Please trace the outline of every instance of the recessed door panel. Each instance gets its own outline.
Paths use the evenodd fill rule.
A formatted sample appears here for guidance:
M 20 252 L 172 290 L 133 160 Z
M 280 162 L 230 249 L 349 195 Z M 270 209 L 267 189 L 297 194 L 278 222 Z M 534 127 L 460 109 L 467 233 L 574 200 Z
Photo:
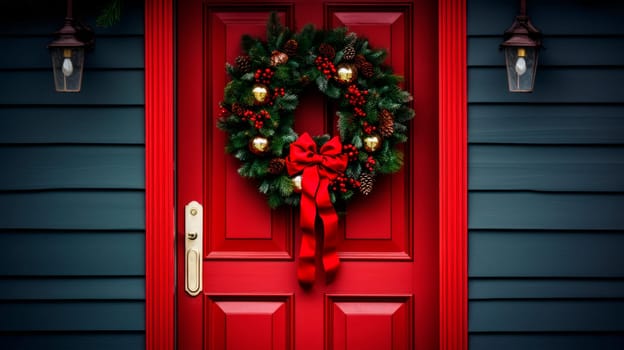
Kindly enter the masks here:
M 257 189 L 257 184 L 240 177 L 237 172 L 240 163 L 224 151 L 227 136 L 215 128 L 218 115 L 219 102 L 223 99 L 223 91 L 227 78 L 224 72 L 226 62 L 233 62 L 235 57 L 240 54 L 240 40 L 243 35 L 265 36 L 268 8 L 253 8 L 249 11 L 232 11 L 231 9 L 204 7 L 206 69 L 204 73 L 209 94 L 206 107 L 207 111 L 205 149 L 206 158 L 205 167 L 206 194 L 210 204 L 207 223 L 210 234 L 205 251 L 207 258 L 230 259 L 274 259 L 278 258 L 289 259 L 292 255 L 292 228 L 290 211 L 286 209 L 272 210 L 266 205 L 266 199 Z M 286 15 L 283 11 L 279 13 L 283 19 Z
M 206 303 L 206 332 L 208 340 L 206 349 L 241 350 L 253 349 L 270 350 L 281 350 L 292 349 L 292 322 L 293 318 L 292 309 L 292 296 L 286 295 L 282 296 L 216 295 L 208 295 Z
M 326 304 L 327 350 L 369 350 L 379 349 L 406 350 L 412 348 L 412 309 L 411 296 L 352 296 L 328 295 Z
M 363 196 L 348 204 L 347 213 L 342 219 L 344 232 L 338 249 L 342 259 L 387 259 L 402 260 L 411 258 L 412 227 L 409 214 L 413 209 L 409 194 L 411 185 L 409 171 L 404 168 L 399 172 L 388 176 L 377 177 L 373 192 L 367 196 Z M 406 66 L 410 61 L 411 43 L 407 40 L 410 6 L 406 4 L 381 8 L 374 5 L 363 5 L 358 7 L 356 12 L 352 7 L 337 5 L 327 7 L 327 15 L 332 26 L 343 26 L 363 37 L 368 39 L 371 47 L 387 50 L 386 64 L 390 65 L 394 72 L 402 75 L 409 70 Z M 410 155 L 405 153 L 405 159 L 410 159 Z M 410 148 L 402 148 L 404 152 Z

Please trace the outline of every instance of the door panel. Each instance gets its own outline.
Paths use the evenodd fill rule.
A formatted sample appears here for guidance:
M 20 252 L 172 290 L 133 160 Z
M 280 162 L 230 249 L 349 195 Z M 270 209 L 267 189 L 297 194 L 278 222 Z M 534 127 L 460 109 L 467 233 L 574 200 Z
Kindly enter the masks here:
M 207 228 L 210 233 L 204 248 L 207 258 L 230 259 L 247 259 L 251 256 L 256 259 L 288 259 L 292 257 L 292 240 L 293 232 L 290 211 L 286 209 L 272 210 L 266 205 L 266 199 L 257 190 L 253 183 L 237 175 L 238 161 L 224 152 L 226 135 L 215 128 L 218 113 L 219 103 L 223 97 L 223 89 L 228 80 L 223 70 L 227 61 L 231 62 L 240 52 L 240 39 L 242 35 L 247 34 L 260 36 L 264 34 L 269 13 L 266 8 L 233 11 L 222 7 L 204 7 L 205 60 L 207 68 L 204 72 L 208 94 L 206 98 L 208 117 L 205 131 L 209 133 L 204 142 L 206 158 L 204 163 L 206 187 L 206 197 L 210 204 L 210 209 L 207 213 Z M 279 14 L 284 18 L 286 13 L 282 10 Z
M 421 73 L 435 71 L 435 21 L 435 2 L 395 1 L 391 5 L 347 1 L 298 0 L 259 4 L 233 0 L 226 3 L 203 0 L 178 1 L 178 99 L 177 208 L 183 208 L 188 201 L 196 200 L 204 205 L 203 292 L 195 298 L 188 295 L 179 286 L 184 284 L 183 248 L 184 224 L 178 210 L 178 313 L 178 349 L 434 349 L 437 342 L 437 277 L 435 172 L 435 109 L 425 105 L 414 104 L 417 115 L 411 126 L 410 141 L 403 146 L 405 166 L 399 173 L 379 178 L 372 194 L 349 203 L 345 215 L 341 216 L 338 249 L 341 265 L 334 281 L 325 282 L 322 266 L 318 263 L 316 284 L 307 289 L 301 287 L 296 278 L 297 256 L 301 233 L 298 224 L 298 208 L 269 209 L 254 183 L 237 175 L 238 161 L 223 151 L 227 136 L 215 127 L 227 78 L 224 67 L 240 53 L 240 38 L 244 33 L 264 37 L 267 18 L 271 11 L 277 11 L 282 21 L 296 31 L 308 23 L 327 28 L 345 25 L 360 35 L 368 38 L 372 47 L 388 50 L 387 64 L 406 78 L 403 86 L 415 95 L 415 101 L 435 103 L 427 87 L 434 86 L 433 75 Z M 314 135 L 335 132 L 333 108 L 320 93 L 309 89 L 302 95 L 296 113 L 295 130 L 299 133 L 306 131 Z M 413 56 L 416 47 L 428 48 L 428 54 Z M 415 62 L 427 69 L 416 73 Z
M 374 191 L 362 201 L 355 201 L 349 204 L 348 215 L 342 217 L 342 233 L 339 237 L 338 249 L 342 259 L 382 259 L 407 260 L 411 258 L 412 231 L 409 213 L 413 210 L 409 196 L 411 185 L 409 171 L 404 168 L 399 172 L 376 180 Z M 363 5 L 358 6 L 328 5 L 326 11 L 328 20 L 332 27 L 344 26 L 369 40 L 371 47 L 387 49 L 386 63 L 391 65 L 395 73 L 403 75 L 408 70 L 409 54 L 412 44 L 406 40 L 407 25 L 411 6 L 407 4 L 391 6 Z M 404 158 L 411 159 L 408 151 Z
M 384 297 L 328 295 L 326 301 L 326 349 L 331 350 L 394 349 L 412 349 L 412 314 L 413 310 L 411 296 L 392 296 Z
M 210 349 L 248 349 L 281 350 L 292 349 L 293 339 L 293 320 L 292 295 L 243 296 L 227 295 L 207 295 L 206 300 L 206 315 L 208 328 L 205 329 Z

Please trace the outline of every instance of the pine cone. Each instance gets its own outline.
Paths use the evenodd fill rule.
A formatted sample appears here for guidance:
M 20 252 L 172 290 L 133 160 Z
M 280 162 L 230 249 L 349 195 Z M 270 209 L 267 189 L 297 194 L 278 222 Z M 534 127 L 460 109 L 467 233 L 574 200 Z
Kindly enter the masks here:
M 343 59 L 347 61 L 351 61 L 355 58 L 356 54 L 356 52 L 353 46 L 349 45 L 350 46 L 346 46 L 343 51 Z
M 366 62 L 362 63 L 359 69 L 359 72 L 366 78 L 371 78 L 374 74 L 374 70 L 373 65 L 369 62 Z
M 385 109 L 384 108 L 379 115 L 379 129 L 381 136 L 386 137 L 390 136 L 393 134 L 394 130 L 394 117 L 392 113 Z
M 335 57 L 335 48 L 330 45 L 326 43 L 321 43 L 318 49 L 320 55 L 327 58 L 331 60 Z
M 283 51 L 285 53 L 290 57 L 296 56 L 298 47 L 298 42 L 294 39 L 290 39 L 284 44 Z
M 234 114 L 238 116 L 242 116 L 244 114 L 245 110 L 239 103 L 233 103 L 231 109 L 231 110 Z
M 271 159 L 268 166 L 268 170 L 270 174 L 277 175 L 281 173 L 282 173 L 285 167 L 285 159 L 281 158 L 275 158 Z
M 355 60 L 355 64 L 357 68 L 360 68 L 362 64 L 366 63 L 367 61 L 365 57 L 363 55 L 359 54 L 360 55 L 356 55 L 354 59 Z
M 238 69 L 243 73 L 247 73 L 251 71 L 251 59 L 250 57 L 245 55 L 246 56 L 238 56 L 235 58 L 235 62 Z
M 360 184 L 360 191 L 363 195 L 367 196 L 368 195 L 372 192 L 374 181 L 374 177 L 372 174 L 368 173 L 362 173 L 359 178 Z

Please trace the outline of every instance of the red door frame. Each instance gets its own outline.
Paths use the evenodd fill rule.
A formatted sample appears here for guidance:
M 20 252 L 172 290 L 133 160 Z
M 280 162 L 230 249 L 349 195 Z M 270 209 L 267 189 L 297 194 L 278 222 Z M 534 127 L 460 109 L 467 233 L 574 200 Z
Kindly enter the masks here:
M 174 102 L 174 0 L 145 0 L 145 202 L 146 322 L 146 349 L 175 349 L 175 280 L 174 239 L 175 235 L 174 218 L 175 189 L 174 176 L 174 135 L 175 129 Z M 466 0 L 438 0 L 438 138 L 439 262 L 439 308 L 440 350 L 468 350 L 467 236 L 467 160 L 466 11 Z

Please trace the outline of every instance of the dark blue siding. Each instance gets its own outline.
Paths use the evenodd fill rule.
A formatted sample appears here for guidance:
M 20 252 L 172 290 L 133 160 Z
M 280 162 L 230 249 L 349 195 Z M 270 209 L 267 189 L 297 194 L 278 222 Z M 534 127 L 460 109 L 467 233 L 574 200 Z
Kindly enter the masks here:
M 144 332 L 120 332 L 95 334 L 91 333 L 73 333 L 51 332 L 33 336 L 33 334 L 13 334 L 4 336 L 0 336 L 0 342 L 8 349 L 35 349 L 58 350 L 80 349 L 99 350 L 128 350 L 145 349 Z
M 530 94 L 512 94 L 507 91 L 502 53 L 498 49 L 503 31 L 510 25 L 518 10 L 518 0 L 468 0 L 469 195 L 469 325 L 471 350 L 500 349 L 597 349 L 624 349 L 624 214 L 624 90 L 621 85 L 624 78 L 624 3 L 620 1 L 549 0 L 527 2 L 529 15 L 545 36 L 534 92 Z
M 485 333 L 473 334 L 470 339 L 470 349 L 495 349 L 516 350 L 539 349 L 592 350 L 621 350 L 624 337 L 621 333 L 607 333 L 603 332 L 595 333 L 582 332 L 574 333 L 563 333 L 555 334 L 551 333 L 535 333 L 518 335 L 514 333 L 510 334 L 499 334 Z
M 35 1 L 26 0 L 0 3 L 0 47 L 4 48 L 0 61 L 0 162 L 3 166 L 0 177 L 0 349 L 144 349 L 145 311 L 144 192 L 144 90 L 143 5 L 141 1 L 124 0 L 121 23 L 109 28 L 96 28 L 96 47 L 87 56 L 82 92 L 78 94 L 61 94 L 54 92 L 47 44 L 52 40 L 51 34 L 62 24 L 66 1 Z M 107 1 L 74 2 L 74 13 L 94 27 L 94 18 Z
M 75 106 L 67 105 L 38 107 L 25 105 L 17 107 L 2 106 L 1 113 L 11 118 L 0 118 L 0 130 L 2 130 L 2 140 L 3 146 L 10 144 L 94 144 L 133 145 L 144 146 L 144 130 L 143 125 L 144 111 L 142 105 L 133 106 L 113 105 L 87 106 Z
M 522 144 L 563 145 L 567 144 L 576 145 L 604 145 L 609 144 L 616 145 L 623 143 L 624 127 L 622 116 L 624 109 L 621 104 L 531 104 L 519 103 L 491 104 L 485 103 L 481 104 L 471 103 L 468 108 L 469 120 L 469 138 L 471 145 L 480 144 Z

